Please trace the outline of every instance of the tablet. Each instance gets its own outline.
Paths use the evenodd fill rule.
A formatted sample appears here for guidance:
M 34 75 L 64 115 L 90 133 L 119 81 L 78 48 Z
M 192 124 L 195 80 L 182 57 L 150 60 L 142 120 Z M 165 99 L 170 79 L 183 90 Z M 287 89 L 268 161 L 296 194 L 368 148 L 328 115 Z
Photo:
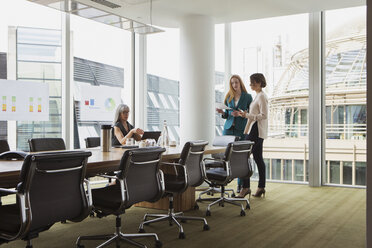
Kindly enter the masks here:
M 144 134 L 143 134 L 141 139 L 143 140 L 146 139 L 155 139 L 156 143 L 157 142 L 160 136 L 161 132 L 159 131 L 145 131 Z

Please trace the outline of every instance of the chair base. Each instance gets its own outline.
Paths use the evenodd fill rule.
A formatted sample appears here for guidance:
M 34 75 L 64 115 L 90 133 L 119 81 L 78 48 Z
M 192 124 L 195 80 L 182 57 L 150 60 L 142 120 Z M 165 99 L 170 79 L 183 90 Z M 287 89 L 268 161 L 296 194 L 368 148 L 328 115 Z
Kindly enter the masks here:
M 121 223 L 121 219 L 118 215 L 116 221 L 117 225 L 116 228 L 116 232 L 113 234 L 100 235 L 90 236 L 81 236 L 77 239 L 76 246 L 78 248 L 84 248 L 84 245 L 81 244 L 81 241 L 86 240 L 106 240 L 105 242 L 97 246 L 96 248 L 101 248 L 109 245 L 115 242 L 116 242 L 116 247 L 120 247 L 120 242 L 123 241 L 131 244 L 137 247 L 146 248 L 148 247 L 131 239 L 147 237 L 154 237 L 156 243 L 155 247 L 157 248 L 161 248 L 162 247 L 162 243 L 161 242 L 158 238 L 157 234 L 153 233 L 135 234 L 125 234 L 121 232 L 121 226 L 117 224 Z
M 221 191 L 220 189 L 221 196 L 217 198 L 204 198 L 200 200 L 199 199 L 196 201 L 214 201 L 208 205 L 206 212 L 206 216 L 211 216 L 211 212 L 210 210 L 213 205 L 220 204 L 218 205 L 224 207 L 224 203 L 232 204 L 233 205 L 240 206 L 241 208 L 240 216 L 245 216 L 245 209 L 250 209 L 250 204 L 248 199 L 244 198 L 235 198 L 225 197 L 226 192 L 225 191 L 224 186 L 221 186 Z M 246 202 L 246 206 L 244 209 L 243 202 Z
M 168 214 L 145 214 L 143 222 L 140 224 L 139 228 L 139 232 L 141 233 L 145 232 L 144 227 L 144 225 L 150 225 L 148 224 L 164 221 L 168 221 L 170 226 L 172 226 L 174 222 L 178 227 L 179 229 L 179 236 L 180 240 L 185 238 L 185 234 L 182 226 L 179 221 L 184 222 L 188 220 L 197 221 L 203 221 L 204 223 L 203 230 L 208 231 L 210 228 L 205 218 L 201 217 L 184 216 L 182 212 L 174 213 L 173 204 L 173 197 L 170 197 L 170 209 L 168 210 Z M 149 218 L 153 218 L 155 219 L 147 220 L 147 219 Z
M 198 199 L 195 201 L 200 202 L 204 200 L 208 200 L 208 198 L 201 198 L 201 196 L 205 194 L 213 196 L 216 193 L 220 193 L 222 192 L 221 189 L 216 187 L 210 186 L 209 188 L 205 190 L 200 193 Z M 233 189 L 226 189 L 225 188 L 224 193 L 227 197 L 230 197 L 230 194 L 226 192 L 231 192 L 231 197 L 235 197 L 235 193 Z

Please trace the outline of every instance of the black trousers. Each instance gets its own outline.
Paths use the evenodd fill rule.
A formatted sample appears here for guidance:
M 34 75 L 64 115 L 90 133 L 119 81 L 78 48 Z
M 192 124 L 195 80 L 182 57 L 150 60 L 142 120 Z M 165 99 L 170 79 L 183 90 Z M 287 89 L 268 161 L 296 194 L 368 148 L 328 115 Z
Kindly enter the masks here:
M 265 188 L 266 178 L 265 170 L 266 170 L 265 164 L 263 158 L 263 139 L 259 137 L 258 127 L 257 122 L 255 122 L 252 127 L 251 132 L 247 135 L 246 136 L 246 140 L 250 140 L 255 142 L 252 149 L 253 157 L 258 169 L 259 176 L 259 180 L 258 187 L 261 188 Z M 249 178 L 240 179 L 243 181 L 243 188 L 250 188 L 250 178 Z

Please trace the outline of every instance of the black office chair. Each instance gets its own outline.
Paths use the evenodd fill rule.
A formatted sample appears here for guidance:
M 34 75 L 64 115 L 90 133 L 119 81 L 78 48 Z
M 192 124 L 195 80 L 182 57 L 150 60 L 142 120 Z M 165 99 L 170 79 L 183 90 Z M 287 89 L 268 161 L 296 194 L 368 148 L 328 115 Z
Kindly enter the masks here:
M 144 227 L 142 226 L 152 223 L 163 221 L 168 221 L 171 225 L 174 221 L 179 228 L 179 238 L 184 240 L 185 236 L 182 225 L 178 221 L 194 220 L 203 221 L 204 225 L 203 230 L 209 230 L 208 224 L 205 218 L 183 216 L 183 212 L 175 213 L 174 214 L 173 199 L 174 194 L 182 193 L 190 186 L 195 187 L 201 185 L 205 176 L 205 169 L 202 160 L 205 147 L 209 142 L 203 141 L 197 141 L 193 142 L 187 142 L 183 148 L 180 159 L 178 163 L 161 163 L 175 169 L 176 174 L 173 175 L 169 174 L 165 174 L 165 189 L 166 193 L 169 198 L 169 207 L 168 214 L 147 214 L 144 216 L 144 220 L 139 227 L 139 232 L 144 232 Z M 147 220 L 150 217 L 156 219 Z
M 65 151 L 59 152 L 38 153 L 26 156 L 21 170 L 20 181 L 16 189 L 6 189 L 0 188 L 0 192 L 8 195 L 15 194 L 18 199 L 15 204 L 0 206 L 0 239 L 3 243 L 19 239 L 27 241 L 27 248 L 32 248 L 31 240 L 37 237 L 40 232 L 47 230 L 55 223 L 67 219 L 76 222 L 80 221 L 87 217 L 91 210 L 91 200 L 89 183 L 85 179 L 86 165 L 88 157 L 91 156 L 91 152 L 81 151 Z M 84 188 L 84 181 L 87 186 L 87 192 Z
M 241 202 L 246 202 L 246 209 L 250 209 L 249 199 L 243 198 L 233 198 L 225 197 L 225 186 L 229 183 L 236 178 L 241 178 L 250 177 L 253 173 L 253 171 L 249 159 L 252 149 L 254 142 L 246 140 L 247 141 L 238 141 L 229 143 L 226 149 L 224 159 L 205 158 L 204 163 L 210 167 L 215 167 L 206 171 L 207 180 L 212 184 L 216 185 L 221 187 L 221 196 L 217 198 L 211 198 L 197 199 L 200 201 L 214 201 L 208 205 L 206 213 L 207 217 L 211 215 L 210 209 L 212 205 L 218 204 L 223 207 L 225 202 L 234 205 L 241 206 L 241 210 L 240 215 L 245 217 L 245 208 Z
M 213 146 L 222 146 L 227 147 L 229 143 L 236 141 L 237 141 L 241 138 L 238 136 L 228 135 L 225 135 L 221 136 L 216 136 L 213 142 Z M 214 196 L 214 193 L 221 193 L 221 191 L 219 188 L 219 186 L 207 180 L 204 181 L 209 185 L 209 188 L 201 192 L 198 197 L 197 202 L 202 200 L 201 196 L 205 194 Z M 215 154 L 211 154 L 212 158 L 217 159 L 224 159 L 226 155 L 224 154 L 226 153 L 219 153 Z M 231 192 L 231 197 L 235 197 L 235 194 L 233 189 L 225 189 L 225 193 L 229 198 L 230 196 L 227 192 Z M 205 164 L 206 170 L 208 170 L 212 168 L 217 165 L 210 163 L 206 163 L 208 164 Z M 198 205 L 196 204 L 194 209 L 198 209 Z
M 100 145 L 100 137 L 89 137 L 85 138 L 85 140 L 86 148 L 90 148 L 99 147 Z
M 0 140 L 0 154 L 2 153 L 10 150 L 9 145 L 7 141 L 8 140 Z
M 121 216 L 127 208 L 138 202 L 147 201 L 154 202 L 160 199 L 164 192 L 164 177 L 162 172 L 159 168 L 160 158 L 165 149 L 158 147 L 153 147 L 149 148 L 139 148 L 125 151 L 120 163 L 120 173 L 115 176 L 102 175 L 102 177 L 115 179 L 117 183 L 113 185 L 102 188 L 92 190 L 94 210 L 99 218 L 109 215 L 116 215 L 116 230 L 114 234 L 91 236 L 83 236 L 79 237 L 76 244 L 79 248 L 84 247 L 80 242 L 84 240 L 107 240 L 98 247 L 103 247 L 112 243 L 116 242 L 117 247 L 120 247 L 120 240 L 125 241 L 133 245 L 140 247 L 145 247 L 145 246 L 131 239 L 137 238 L 148 237 L 154 237 L 156 241 L 156 247 L 161 247 L 162 245 L 155 233 L 141 234 L 125 234 L 121 233 Z
M 64 140 L 61 138 L 32 138 L 28 140 L 30 151 L 31 152 L 51 151 L 64 150 L 66 150 L 66 148 Z
M 10 150 L 9 145 L 7 141 L 8 140 L 0 140 L 0 154 L 2 153 Z M 2 195 L 3 197 L 4 195 L 0 193 L 0 207 L 2 204 L 1 199 Z

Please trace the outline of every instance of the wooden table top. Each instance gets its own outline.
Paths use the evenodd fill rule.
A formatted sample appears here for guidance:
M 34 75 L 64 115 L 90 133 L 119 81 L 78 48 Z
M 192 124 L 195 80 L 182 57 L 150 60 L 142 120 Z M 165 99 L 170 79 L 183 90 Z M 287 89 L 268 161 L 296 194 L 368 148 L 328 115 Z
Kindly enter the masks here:
M 99 147 L 95 148 L 83 149 L 92 152 L 92 156 L 88 158 L 87 169 L 87 176 L 93 176 L 102 173 L 118 170 L 118 167 L 123 154 L 126 149 L 122 148 L 112 148 L 110 152 L 102 152 Z M 4 160 L 0 160 L 0 187 L 15 187 L 19 180 L 19 176 L 20 172 L 23 162 L 22 160 L 14 161 Z M 169 147 L 162 155 L 162 161 L 168 161 L 173 160 L 179 158 L 183 147 Z M 205 154 L 209 154 L 222 153 L 225 151 L 225 147 L 217 147 L 207 146 L 205 150 Z

